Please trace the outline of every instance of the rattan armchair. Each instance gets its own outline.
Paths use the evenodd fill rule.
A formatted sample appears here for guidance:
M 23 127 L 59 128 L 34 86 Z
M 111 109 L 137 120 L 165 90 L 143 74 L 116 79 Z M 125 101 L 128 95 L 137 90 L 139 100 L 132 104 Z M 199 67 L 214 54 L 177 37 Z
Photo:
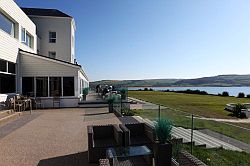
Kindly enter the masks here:
M 89 163 L 98 163 L 99 159 L 106 158 L 106 152 L 107 148 L 113 147 L 122 146 L 122 130 L 117 126 L 119 125 L 112 124 L 114 125 L 96 126 L 87 126 L 88 138 L 88 159 Z
M 153 148 L 153 142 L 155 141 L 156 137 L 153 127 L 145 123 L 133 123 L 129 124 L 121 124 L 119 125 L 122 130 L 123 130 L 123 145 L 126 146 L 134 146 L 145 145 L 152 150 Z

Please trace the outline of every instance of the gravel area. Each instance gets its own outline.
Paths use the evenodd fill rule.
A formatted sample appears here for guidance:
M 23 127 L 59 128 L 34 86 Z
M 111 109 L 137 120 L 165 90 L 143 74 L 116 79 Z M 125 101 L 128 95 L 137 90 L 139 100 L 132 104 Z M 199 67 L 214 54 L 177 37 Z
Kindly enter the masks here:
M 0 139 L 0 165 L 9 166 L 31 166 L 35 165 L 44 166 L 68 166 L 72 165 L 76 166 L 81 165 L 89 165 L 87 161 L 87 137 L 86 126 L 92 124 L 98 124 L 121 123 L 117 117 L 113 114 L 109 114 L 107 108 L 89 108 L 87 109 L 75 108 L 69 109 L 43 110 L 35 111 L 31 116 L 40 115 L 35 118 L 31 118 L 28 122 L 24 123 L 17 128 Z M 15 120 L 9 124 L 17 122 Z

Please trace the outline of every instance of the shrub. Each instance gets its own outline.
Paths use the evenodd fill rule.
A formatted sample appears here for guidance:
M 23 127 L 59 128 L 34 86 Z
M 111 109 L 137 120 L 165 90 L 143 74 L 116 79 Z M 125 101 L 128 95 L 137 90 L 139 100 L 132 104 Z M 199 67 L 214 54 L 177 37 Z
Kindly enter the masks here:
M 245 97 L 250 98 L 250 94 L 249 94 Z
M 172 123 L 170 120 L 166 119 L 161 119 L 157 120 L 157 121 L 155 125 L 155 132 L 158 139 L 159 143 L 165 143 L 170 141 L 171 139 Z
M 244 116 L 243 114 L 244 114 L 242 111 L 242 109 L 246 109 L 246 106 L 242 104 L 238 103 L 239 104 L 236 104 L 233 110 L 233 115 L 240 118 Z
M 82 93 L 82 94 L 86 96 L 86 94 L 87 96 L 89 92 L 89 88 L 83 88 Z
M 144 88 L 144 91 L 148 91 L 148 88 Z
M 223 91 L 221 95 L 224 96 L 229 96 L 229 93 L 225 91 L 224 92 Z
M 127 89 L 121 89 L 120 94 L 121 92 L 121 99 L 124 100 L 127 98 L 127 94 L 126 96 L 127 92 Z
M 117 96 L 113 94 L 111 95 L 109 95 L 106 99 L 109 104 L 113 104 L 117 98 Z
M 240 92 L 237 97 L 240 98 L 244 98 L 245 96 L 246 95 L 242 92 Z
M 149 90 L 150 91 L 154 91 L 151 87 Z
M 134 116 L 134 114 L 135 114 L 133 110 L 127 109 L 123 109 L 122 112 L 123 115 L 126 116 Z

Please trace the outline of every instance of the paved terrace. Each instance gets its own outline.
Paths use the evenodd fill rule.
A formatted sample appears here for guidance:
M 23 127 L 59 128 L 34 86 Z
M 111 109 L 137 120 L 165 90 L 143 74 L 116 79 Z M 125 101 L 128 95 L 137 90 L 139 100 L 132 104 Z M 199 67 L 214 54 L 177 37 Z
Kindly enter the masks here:
M 11 122 L 4 126 L 0 127 L 0 165 L 9 166 L 36 166 L 34 165 L 43 166 L 72 166 L 70 165 L 79 166 L 88 166 L 87 155 L 87 137 L 86 126 L 92 124 L 98 124 L 121 123 L 119 119 L 114 114 L 108 113 L 108 108 L 83 108 L 69 109 L 43 110 L 34 111 L 31 115 L 23 115 L 18 120 Z

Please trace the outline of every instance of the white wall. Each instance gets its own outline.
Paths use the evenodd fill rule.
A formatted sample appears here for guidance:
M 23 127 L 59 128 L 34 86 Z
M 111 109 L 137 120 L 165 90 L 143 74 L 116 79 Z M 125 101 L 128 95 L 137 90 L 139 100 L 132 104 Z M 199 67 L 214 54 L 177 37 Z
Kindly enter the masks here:
M 31 56 L 33 55 L 23 54 L 21 53 L 19 57 L 20 65 L 19 71 L 21 77 L 26 76 L 77 76 L 78 74 L 79 67 L 71 67 L 74 65 L 60 64 L 61 63 L 49 59 L 45 57 L 43 57 L 36 55 L 36 57 Z
M 36 53 L 37 49 L 36 27 L 35 25 L 29 18 L 18 6 L 13 0 L 0 0 L 0 12 L 7 16 L 10 19 L 16 23 L 17 27 L 17 37 L 15 38 L 11 36 L 7 33 L 0 29 L 0 58 L 8 61 L 16 63 L 17 61 L 18 50 L 19 48 L 30 52 Z M 25 45 L 25 44 L 21 43 L 21 27 L 24 27 L 34 38 L 34 48 L 32 49 Z
M 72 49 L 72 30 L 73 32 L 72 28 L 72 18 L 68 17 L 59 17 L 39 16 L 30 16 L 30 17 L 37 27 L 37 34 L 40 39 L 40 47 L 39 54 L 46 56 L 48 56 L 48 52 L 51 51 L 55 51 L 56 53 L 56 59 L 58 59 L 69 62 L 73 63 L 72 56 L 72 51 L 74 51 L 74 49 Z M 56 32 L 56 43 L 49 43 L 49 34 L 50 30 L 52 32 Z

